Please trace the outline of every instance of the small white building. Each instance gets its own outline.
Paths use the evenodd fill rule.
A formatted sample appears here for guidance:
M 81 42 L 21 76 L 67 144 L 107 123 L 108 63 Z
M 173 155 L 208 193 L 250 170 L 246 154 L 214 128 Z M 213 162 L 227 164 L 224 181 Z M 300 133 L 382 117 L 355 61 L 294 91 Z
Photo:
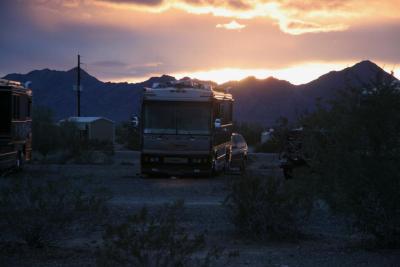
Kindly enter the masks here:
M 86 138 L 90 140 L 109 141 L 113 143 L 115 142 L 115 122 L 106 118 L 102 117 L 71 117 L 60 121 L 60 123 L 67 121 L 70 122 L 74 122 L 78 128 L 81 132 L 81 136 L 85 136 Z

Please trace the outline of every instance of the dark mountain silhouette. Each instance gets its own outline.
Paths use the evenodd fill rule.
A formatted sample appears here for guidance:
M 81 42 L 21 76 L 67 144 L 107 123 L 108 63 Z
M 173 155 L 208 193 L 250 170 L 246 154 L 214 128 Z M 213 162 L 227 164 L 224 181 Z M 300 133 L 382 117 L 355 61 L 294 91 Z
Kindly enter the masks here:
M 137 114 L 141 95 L 144 87 L 150 87 L 154 83 L 162 83 L 176 79 L 166 75 L 159 77 L 153 77 L 146 81 L 134 84 L 126 83 L 115 83 L 107 82 L 105 83 L 100 81 L 83 70 L 81 70 L 81 83 L 83 87 L 81 95 L 81 112 L 82 116 L 103 116 L 118 121 L 128 120 L 132 114 Z M 76 92 L 73 91 L 73 85 L 76 85 L 77 68 L 66 71 L 58 71 L 46 69 L 33 71 L 26 74 L 9 74 L 3 78 L 23 82 L 31 81 L 31 87 L 33 91 L 33 104 L 37 106 L 45 106 L 50 108 L 54 111 L 55 119 L 59 119 L 76 115 Z
M 255 122 L 267 125 L 273 124 L 280 115 L 293 119 L 306 110 L 311 110 L 315 104 L 317 98 L 328 99 L 332 98 L 338 90 L 354 85 L 366 84 L 376 80 L 379 75 L 386 79 L 391 76 L 371 61 L 363 61 L 355 65 L 340 71 L 332 71 L 309 83 L 296 86 L 286 81 L 270 77 L 266 79 L 257 79 L 253 77 L 249 77 L 240 81 L 232 81 L 218 86 L 220 90 L 229 90 L 235 98 L 234 117 L 237 121 Z M 138 114 L 141 95 L 144 87 L 151 87 L 153 83 L 161 83 L 175 80 L 173 76 L 164 75 L 160 77 L 153 77 L 146 81 L 134 84 L 126 83 L 120 83 L 102 82 L 82 70 L 81 81 L 83 88 L 81 99 L 82 106 L 81 110 L 83 116 L 104 116 L 117 121 L 128 120 L 132 114 Z M 26 74 L 9 74 L 3 78 L 22 82 L 31 81 L 34 97 L 34 105 L 41 106 L 46 106 L 53 109 L 56 120 L 75 115 L 76 99 L 73 87 L 76 83 L 76 68 L 66 71 L 58 71 L 46 69 L 33 71 Z M 213 84 L 209 80 L 207 84 Z
M 377 65 L 370 61 L 362 61 L 352 66 L 339 71 L 332 71 L 306 84 L 298 85 L 294 85 L 288 82 L 271 77 L 260 80 L 253 77 L 249 77 L 237 82 L 233 81 L 221 85 L 220 88 L 229 88 L 236 100 L 235 109 L 235 117 L 238 121 L 255 122 L 267 125 L 271 125 L 281 116 L 286 117 L 292 120 L 297 118 L 306 111 L 311 111 L 315 106 L 317 99 L 323 99 L 328 100 L 333 98 L 339 90 L 343 90 L 351 86 L 367 85 L 372 83 L 379 79 L 392 79 L 392 77 Z
M 254 77 L 249 77 L 237 82 L 229 82 L 220 86 L 223 88 L 230 88 L 229 91 L 234 96 L 235 100 L 234 110 L 235 112 L 234 117 L 236 121 L 258 122 L 264 124 L 269 124 L 275 121 L 280 116 L 291 117 L 288 111 L 291 110 L 291 104 L 295 101 L 296 91 L 296 86 L 286 81 L 276 79 L 272 77 L 262 80 L 257 79 Z

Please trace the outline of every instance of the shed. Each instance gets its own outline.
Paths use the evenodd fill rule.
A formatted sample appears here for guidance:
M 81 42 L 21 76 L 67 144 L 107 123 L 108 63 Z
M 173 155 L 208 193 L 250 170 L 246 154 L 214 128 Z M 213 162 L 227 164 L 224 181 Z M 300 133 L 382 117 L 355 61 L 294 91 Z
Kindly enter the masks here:
M 109 119 L 102 117 L 72 117 L 59 121 L 62 122 L 67 121 L 75 123 L 80 131 L 81 131 L 81 135 L 85 137 L 90 140 L 109 141 L 114 143 L 115 139 L 115 122 Z

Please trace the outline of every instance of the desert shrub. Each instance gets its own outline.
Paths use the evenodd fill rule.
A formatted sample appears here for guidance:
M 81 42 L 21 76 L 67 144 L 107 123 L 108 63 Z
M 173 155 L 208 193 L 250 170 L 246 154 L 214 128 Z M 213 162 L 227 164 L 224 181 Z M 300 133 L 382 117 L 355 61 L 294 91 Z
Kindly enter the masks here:
M 286 144 L 289 130 L 289 123 L 288 119 L 284 117 L 281 117 L 276 120 L 271 137 L 267 142 L 263 143 L 258 143 L 255 148 L 255 152 L 260 152 L 277 153 L 282 152 Z
M 110 141 L 92 140 L 88 140 L 86 143 L 87 148 L 90 149 L 97 151 L 101 151 L 102 152 L 106 155 L 111 156 L 115 154 L 114 148 L 114 144 Z
M 310 165 L 319 186 L 321 197 L 325 198 L 334 209 L 352 219 L 353 225 L 361 232 L 375 237 L 377 245 L 393 247 L 400 245 L 400 134 L 400 92 L 398 84 L 378 77 L 377 81 L 370 84 L 351 88 L 341 91 L 337 98 L 326 106 L 319 106 L 316 112 L 309 114 L 303 118 L 303 124 L 308 125 L 309 130 L 303 147 L 310 156 Z
M 242 123 L 236 122 L 235 121 L 233 131 L 242 135 L 245 139 L 248 145 L 254 145 L 259 143 L 260 142 L 261 134 L 265 128 L 261 125 L 256 123 L 251 123 L 241 122 Z
M 140 137 L 139 130 L 134 128 L 131 124 L 130 122 L 122 122 L 121 124 L 117 125 L 116 130 L 116 142 L 120 144 L 124 145 L 125 148 L 133 150 L 139 150 L 140 148 Z
M 146 208 L 142 208 L 140 212 L 128 217 L 126 222 L 114 226 L 110 225 L 105 232 L 103 239 L 103 247 L 99 250 L 97 262 L 99 266 L 133 266 L 154 267 L 161 266 L 165 267 L 172 266 L 176 267 L 191 266 L 210 266 L 213 264 L 220 253 L 217 249 L 213 249 L 208 252 L 205 257 L 200 258 L 193 255 L 205 248 L 205 239 L 203 234 L 195 235 L 188 233 L 185 228 L 179 225 L 178 220 L 183 210 L 183 202 L 177 202 L 172 205 L 166 205 L 152 215 Z
M 51 110 L 47 108 L 43 107 L 36 107 L 33 109 L 32 130 L 32 142 L 33 150 L 40 152 L 45 159 L 50 152 L 56 151 L 59 145 L 59 133 L 57 125 L 54 124 L 53 114 Z
M 114 146 L 111 141 L 103 140 L 90 140 L 82 137 L 80 131 L 75 123 L 69 121 L 65 121 L 60 123 L 58 128 L 59 132 L 59 149 L 65 151 L 67 157 L 77 160 L 81 160 L 85 158 L 90 158 L 94 151 L 100 152 L 107 156 L 111 156 L 114 155 Z
M 28 246 L 38 248 L 53 245 L 67 236 L 69 231 L 88 230 L 101 223 L 107 213 L 105 203 L 109 196 L 107 192 L 98 188 L 93 188 L 81 182 L 75 181 L 59 180 L 35 181 L 29 178 L 18 178 L 18 179 L 2 186 L 0 194 L 0 224 L 4 226 L 3 230 L 17 239 L 25 242 Z M 85 186 L 87 191 L 82 191 Z
M 54 162 L 63 163 L 69 160 L 72 160 L 78 163 L 94 163 L 99 162 L 103 163 L 111 161 L 110 157 L 114 154 L 114 145 L 111 141 L 89 140 L 82 136 L 81 137 L 81 132 L 74 122 L 64 121 L 58 124 L 54 123 L 51 110 L 44 108 L 38 107 L 34 109 L 33 132 L 33 149 L 43 155 L 43 160 L 46 162 L 53 162 L 47 157 L 51 153 L 55 154 L 59 153 L 59 159 Z
M 260 143 L 256 145 L 255 150 L 255 152 L 260 152 L 273 153 L 277 153 L 281 151 L 282 150 L 282 146 L 280 141 L 277 137 L 273 136 L 273 137 L 264 143 Z
M 81 144 L 82 140 L 79 129 L 75 123 L 67 121 L 62 121 L 58 126 L 59 135 L 58 144 L 58 149 L 66 152 L 67 156 L 78 155 L 82 150 Z
M 90 140 L 82 140 L 77 143 L 77 149 L 71 150 L 67 150 L 68 156 L 69 159 L 76 163 L 84 164 L 89 163 L 98 163 L 102 164 L 107 163 L 112 163 L 112 158 L 111 158 L 114 154 L 114 147 L 113 143 L 108 141 Z
M 312 206 L 312 199 L 304 187 L 300 188 L 294 181 L 285 182 L 281 179 L 272 177 L 246 176 L 233 181 L 230 187 L 230 192 L 225 201 L 224 204 L 228 209 L 231 219 L 237 230 L 241 235 L 253 239 L 261 240 L 290 239 L 294 239 L 299 237 L 301 233 L 300 227 L 307 218 Z

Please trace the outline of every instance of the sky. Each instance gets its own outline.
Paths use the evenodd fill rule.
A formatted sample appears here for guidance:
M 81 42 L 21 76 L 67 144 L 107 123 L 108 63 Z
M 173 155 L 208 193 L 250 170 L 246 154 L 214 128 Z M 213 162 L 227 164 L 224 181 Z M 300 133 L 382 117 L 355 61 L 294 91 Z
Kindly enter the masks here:
M 83 69 L 103 81 L 121 81 L 135 82 L 145 80 L 152 76 L 167 74 L 180 78 L 186 76 L 214 81 L 221 83 L 230 80 L 237 80 L 250 76 L 265 78 L 272 76 L 298 84 L 308 82 L 331 70 L 339 70 L 366 59 L 373 61 L 389 72 L 393 70 L 396 77 L 400 77 L 400 0 L 226 0 L 6 0 L 0 0 L 0 77 L 10 73 L 26 73 L 32 70 L 47 68 L 59 70 L 68 70 L 75 66 L 78 52 L 82 57 Z

